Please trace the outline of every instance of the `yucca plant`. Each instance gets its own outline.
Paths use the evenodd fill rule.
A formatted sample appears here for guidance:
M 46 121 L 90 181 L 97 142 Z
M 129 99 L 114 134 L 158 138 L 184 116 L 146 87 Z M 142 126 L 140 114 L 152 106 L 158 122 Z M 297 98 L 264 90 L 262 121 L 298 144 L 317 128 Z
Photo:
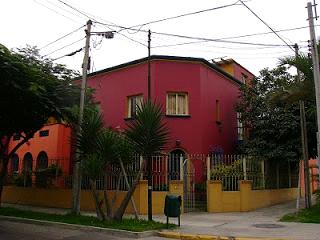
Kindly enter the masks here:
M 130 199 L 133 194 L 142 173 L 144 167 L 144 163 L 147 159 L 148 165 L 148 185 L 150 185 L 151 179 L 151 160 L 152 156 L 160 152 L 165 146 L 168 140 L 169 135 L 169 131 L 167 126 L 165 122 L 163 122 L 163 114 L 161 106 L 158 104 L 149 100 L 144 102 L 140 108 L 138 105 L 137 113 L 135 117 L 132 121 L 127 124 L 127 128 L 125 134 L 132 143 L 137 153 L 143 156 L 144 160 L 139 172 L 132 186 L 129 190 L 115 216 L 117 219 L 121 219 L 128 204 Z M 152 202 L 151 198 L 152 196 L 149 189 L 148 196 L 148 219 L 152 221 Z

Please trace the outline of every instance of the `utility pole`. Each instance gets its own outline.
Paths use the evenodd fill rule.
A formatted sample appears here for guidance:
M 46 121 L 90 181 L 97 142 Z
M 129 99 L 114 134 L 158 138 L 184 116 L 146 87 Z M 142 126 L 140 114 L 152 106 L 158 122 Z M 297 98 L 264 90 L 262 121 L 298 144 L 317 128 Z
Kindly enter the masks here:
M 309 170 L 309 164 L 308 159 L 309 161 L 308 151 L 307 130 L 305 112 L 305 108 L 304 101 L 299 99 L 300 119 L 301 136 L 302 148 L 302 152 L 304 167 L 304 180 L 305 186 L 304 184 L 305 190 L 305 207 L 310 209 L 311 205 L 310 187 Z M 295 50 L 295 54 L 296 60 L 298 60 L 299 54 L 298 52 L 299 48 L 297 44 L 294 45 Z M 301 83 L 301 77 L 300 72 L 297 68 L 297 81 Z M 299 175 L 300 173 L 300 163 L 299 165 Z M 299 190 L 299 194 L 298 199 L 300 196 L 300 188 Z M 299 186 L 301 186 L 300 184 L 299 182 Z M 300 177 L 299 180 L 300 182 Z
M 147 156 L 147 163 L 148 181 L 148 220 L 151 221 L 152 221 L 152 156 Z M 151 101 L 151 61 L 150 57 L 151 51 L 151 32 L 149 29 L 148 34 L 148 101 Z
M 148 100 L 151 100 L 151 64 L 150 60 L 151 54 L 151 32 L 149 29 L 148 34 Z
M 89 63 L 89 54 L 90 40 L 92 21 L 90 20 L 89 19 L 87 23 L 86 36 L 85 51 L 83 60 L 82 69 L 82 76 L 81 89 L 80 102 L 79 115 L 78 124 L 79 128 L 78 129 L 78 133 L 81 133 L 81 127 L 83 120 L 83 115 L 85 102 L 86 88 L 87 74 Z M 79 215 L 80 213 L 80 203 L 81 181 L 81 161 L 79 152 L 77 150 L 76 157 L 76 161 L 74 165 L 73 172 L 73 182 L 72 187 L 73 185 L 72 194 L 73 192 L 72 211 L 73 213 Z
M 320 100 L 320 94 L 319 96 L 320 90 L 320 79 L 319 62 L 319 58 L 318 54 L 317 43 L 315 35 L 314 23 L 314 19 L 311 2 L 307 3 L 308 14 L 309 28 L 310 32 L 311 48 L 312 57 L 313 65 L 313 70 L 315 89 L 316 101 L 317 123 L 317 156 L 319 162 L 320 152 Z M 308 175 L 306 176 L 309 176 L 309 164 L 307 163 L 305 167 L 307 167 Z M 310 204 L 311 206 L 311 202 L 310 200 Z

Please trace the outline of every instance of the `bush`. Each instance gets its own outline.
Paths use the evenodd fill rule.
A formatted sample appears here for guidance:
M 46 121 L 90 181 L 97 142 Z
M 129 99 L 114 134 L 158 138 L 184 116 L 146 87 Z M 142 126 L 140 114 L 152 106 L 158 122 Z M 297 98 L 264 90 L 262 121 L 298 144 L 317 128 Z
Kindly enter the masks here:
M 13 181 L 14 185 L 21 187 L 31 187 L 32 185 L 32 172 L 26 171 L 28 172 L 23 172 L 20 174 L 14 175 L 13 177 Z
M 47 187 L 51 187 L 53 184 L 53 180 L 58 177 L 62 175 L 62 169 L 58 166 L 54 164 L 53 164 L 47 168 L 38 170 L 35 173 L 36 179 L 35 183 L 37 187 L 43 187 L 43 188 Z
M 316 196 L 316 200 L 317 204 L 320 204 L 320 189 L 317 189 L 315 193 Z

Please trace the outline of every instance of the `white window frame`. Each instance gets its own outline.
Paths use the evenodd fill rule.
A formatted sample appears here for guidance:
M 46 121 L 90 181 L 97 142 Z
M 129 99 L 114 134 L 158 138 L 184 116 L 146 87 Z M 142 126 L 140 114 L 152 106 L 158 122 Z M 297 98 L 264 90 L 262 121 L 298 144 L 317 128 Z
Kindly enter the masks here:
M 141 105 L 144 99 L 143 100 L 143 95 L 141 94 L 137 94 L 139 95 L 132 95 L 127 97 L 127 116 L 128 118 L 132 118 L 136 116 L 133 116 L 131 111 L 132 107 L 131 104 L 132 106 L 132 99 L 135 98 L 137 99 L 136 102 L 136 103 L 139 101 L 137 101 L 139 98 L 140 102 L 140 108 L 141 106 Z M 137 110 L 137 109 L 139 105 L 137 104 L 136 105 L 136 112 Z
M 244 140 L 244 129 L 243 122 L 240 121 L 241 117 L 241 113 L 237 112 L 237 137 L 239 141 Z
M 173 116 L 188 116 L 189 114 L 189 96 L 187 92 L 167 92 L 166 95 L 166 115 Z M 179 114 L 178 111 L 178 95 L 185 95 L 186 97 L 186 113 L 184 114 Z M 169 101 L 169 95 L 175 95 L 175 113 L 169 113 L 169 107 L 168 109 Z

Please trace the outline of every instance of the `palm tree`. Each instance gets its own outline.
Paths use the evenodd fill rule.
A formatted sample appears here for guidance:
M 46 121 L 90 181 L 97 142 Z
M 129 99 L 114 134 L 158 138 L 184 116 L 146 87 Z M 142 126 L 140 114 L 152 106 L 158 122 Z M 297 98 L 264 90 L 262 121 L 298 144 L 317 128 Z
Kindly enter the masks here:
M 107 141 L 103 138 L 106 136 L 105 131 L 103 124 L 102 116 L 98 109 L 90 107 L 92 108 L 85 108 L 83 121 L 81 127 L 81 131 L 76 137 L 76 146 L 79 152 L 81 157 L 81 161 L 82 173 L 89 178 L 90 186 L 93 196 L 97 215 L 98 219 L 103 220 L 105 219 L 105 217 L 101 207 L 101 201 L 99 197 L 98 193 L 96 189 L 96 181 L 101 175 L 101 173 L 105 167 L 107 160 L 104 155 L 100 153 L 102 145 L 100 143 L 103 141 Z M 111 138 L 107 140 L 111 141 Z
M 315 92 L 313 74 L 313 69 L 312 62 L 308 55 L 304 54 L 299 54 L 297 57 L 293 56 L 280 59 L 280 65 L 287 65 L 296 67 L 300 71 L 301 75 L 302 82 L 296 81 L 291 84 L 282 92 L 284 99 L 290 104 L 297 102 L 301 100 L 308 102 L 314 102 L 315 96 Z
M 151 164 L 152 156 L 160 152 L 164 147 L 168 140 L 169 131 L 166 125 L 163 121 L 163 114 L 161 106 L 149 100 L 144 102 L 141 107 L 137 106 L 138 107 L 137 112 L 135 119 L 127 124 L 127 129 L 124 134 L 129 138 L 136 149 L 137 153 L 141 154 L 145 161 L 147 160 L 148 172 L 148 185 L 150 188 L 152 181 Z M 117 219 L 121 219 L 127 205 L 137 185 L 143 170 L 143 166 L 140 166 L 140 170 L 137 176 L 131 189 L 129 190 L 116 215 Z M 152 221 L 152 190 L 148 188 L 148 219 Z

